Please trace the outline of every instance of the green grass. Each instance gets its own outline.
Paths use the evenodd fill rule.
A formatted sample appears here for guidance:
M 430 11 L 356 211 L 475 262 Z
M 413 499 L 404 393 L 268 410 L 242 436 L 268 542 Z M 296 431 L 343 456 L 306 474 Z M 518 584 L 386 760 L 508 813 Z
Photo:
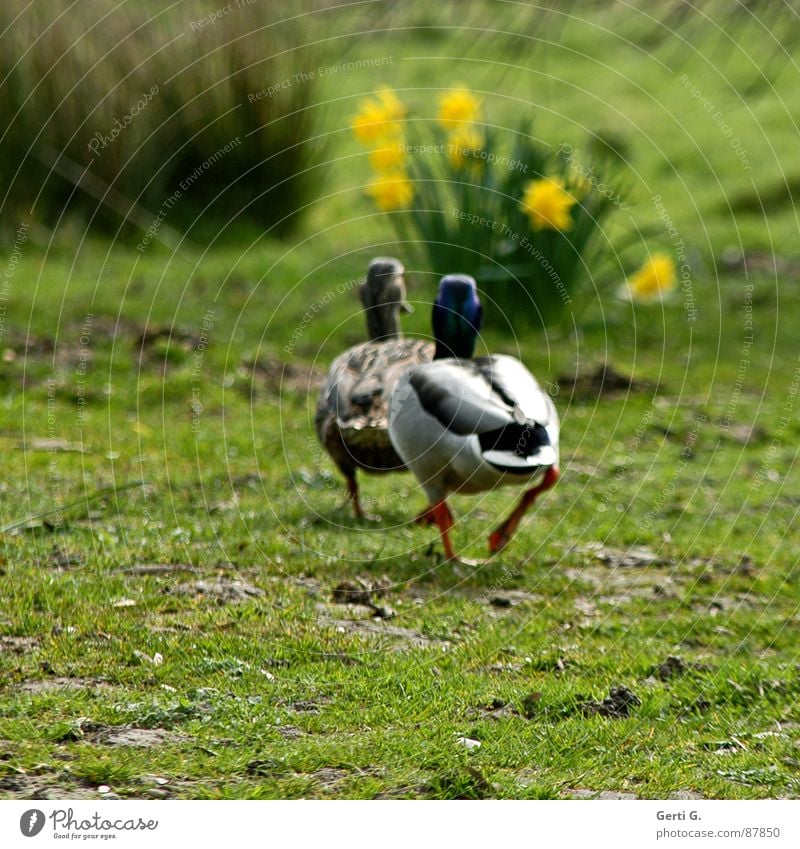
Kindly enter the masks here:
M 553 390 L 563 422 L 563 477 L 500 556 L 479 570 L 442 564 L 436 531 L 408 524 L 424 501 L 412 477 L 362 478 L 364 496 L 381 521 L 364 527 L 350 518 L 341 482 L 313 439 L 314 378 L 341 350 L 364 336 L 352 281 L 379 252 L 409 253 L 361 195 L 362 165 L 346 131 L 334 132 L 330 196 L 313 208 L 309 228 L 295 241 L 163 252 L 155 243 L 144 253 L 87 237 L 70 221 L 51 234 L 34 227 L 12 274 L 0 343 L 0 440 L 5 454 L 0 493 L 0 743 L 0 796 L 96 796 L 102 784 L 121 797 L 246 798 L 301 797 L 554 798 L 580 788 L 661 797 L 683 789 L 713 798 L 798 796 L 797 556 L 792 531 L 797 512 L 796 328 L 800 319 L 796 274 L 716 272 L 711 260 L 732 242 L 791 256 L 796 226 L 791 205 L 778 206 L 770 217 L 721 210 L 723 191 L 772 188 L 778 167 L 758 152 L 768 138 L 783 163 L 797 136 L 783 109 L 799 97 L 788 73 L 778 93 L 753 104 L 761 135 L 746 135 L 754 170 L 742 173 L 714 124 L 694 118 L 687 131 L 711 162 L 709 173 L 669 121 L 654 145 L 658 115 L 690 108 L 686 92 L 633 46 L 615 51 L 614 67 L 597 68 L 596 57 L 612 56 L 616 35 L 591 36 L 591 24 L 571 21 L 547 53 L 548 80 L 540 90 L 527 71 L 500 77 L 498 66 L 459 58 L 459 34 L 441 30 L 391 33 L 364 50 L 395 55 L 388 82 L 423 93 L 436 67 L 486 93 L 499 124 L 512 112 L 511 91 L 536 103 L 547 140 L 579 142 L 583 128 L 613 122 L 605 94 L 635 126 L 627 139 L 641 179 L 664 197 L 691 254 L 697 322 L 687 322 L 680 292 L 664 306 L 632 307 L 605 291 L 587 304 L 582 335 L 489 333 L 484 348 L 518 353 Z M 454 540 L 466 556 L 483 556 L 487 535 L 515 500 L 511 489 L 452 501 L 459 517 Z M 641 383 L 615 395 L 573 390 L 565 377 L 606 360 Z M 334 588 L 358 578 L 387 586 L 377 602 L 397 614 L 382 622 L 367 608 L 333 603 Z M 341 127 L 374 71 L 339 76 L 330 127 Z M 746 123 L 744 110 L 700 56 L 681 69 Z M 640 700 L 627 717 L 595 716 L 581 706 L 604 699 L 615 686 L 628 686 Z M 409 259 L 411 300 L 430 301 L 434 277 Z M 645 546 L 653 559 L 622 567 L 615 558 L 633 546 Z M 658 668 L 670 654 L 683 658 L 682 674 L 664 680 Z M 427 333 L 428 309 L 422 305 L 405 325 L 410 333 Z M 513 36 L 483 43 L 487 58 L 499 58 Z M 639 208 L 658 218 L 643 181 L 636 184 Z M 752 345 L 744 289 L 753 283 Z M 592 66 L 589 94 L 571 87 Z M 467 751 L 458 738 L 478 739 L 480 748 Z M 315 300 L 326 307 L 304 319 Z

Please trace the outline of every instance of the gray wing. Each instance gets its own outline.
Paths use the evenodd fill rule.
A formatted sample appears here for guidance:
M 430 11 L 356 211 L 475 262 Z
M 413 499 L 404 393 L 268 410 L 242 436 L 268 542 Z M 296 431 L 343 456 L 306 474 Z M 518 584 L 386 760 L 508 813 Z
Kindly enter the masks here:
M 516 359 L 504 356 L 493 356 L 466 360 L 445 359 L 432 362 L 414 372 L 409 380 L 423 408 L 446 428 L 459 435 L 479 434 L 511 424 L 530 425 L 536 423 L 545 426 L 551 422 L 554 410 L 552 404 L 530 372 Z
M 423 409 L 438 420 L 447 429 L 459 435 L 469 435 L 496 428 L 513 421 L 508 405 L 493 392 L 491 385 L 469 360 L 444 359 L 433 362 L 411 374 L 410 383 Z
M 409 379 L 423 409 L 451 432 L 461 436 L 478 435 L 482 456 L 490 463 L 508 471 L 529 471 L 533 467 L 551 465 L 557 461 L 558 422 L 553 403 L 522 363 L 511 357 L 493 356 L 466 360 L 438 360 L 415 370 Z

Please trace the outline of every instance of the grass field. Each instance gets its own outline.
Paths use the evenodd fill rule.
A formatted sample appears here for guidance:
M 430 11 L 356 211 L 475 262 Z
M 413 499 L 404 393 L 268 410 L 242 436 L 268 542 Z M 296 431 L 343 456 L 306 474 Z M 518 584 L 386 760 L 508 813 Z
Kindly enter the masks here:
M 757 76 L 751 26 L 652 57 L 636 39 L 642 24 L 605 13 L 565 16 L 553 45 L 522 36 L 513 6 L 471 3 L 467 24 L 486 19 L 497 31 L 492 38 L 447 28 L 420 4 L 391 31 L 361 39 L 345 59 L 392 57 L 383 67 L 335 73 L 319 82 L 316 95 L 330 147 L 327 188 L 292 241 L 225 239 L 206 248 L 187 240 L 176 252 L 99 239 L 70 219 L 51 232 L 33 224 L 0 263 L 0 438 L 5 458 L 0 492 L 0 797 L 275 798 L 557 798 L 616 792 L 656 799 L 683 792 L 716 799 L 800 796 L 797 543 L 798 328 L 800 305 L 794 160 L 800 92 L 791 66 L 754 97 L 743 94 Z M 615 131 L 628 146 L 631 220 L 657 229 L 647 244 L 687 249 L 694 322 L 680 289 L 662 306 L 620 302 L 610 287 L 587 297 L 581 336 L 535 329 L 519 338 L 489 328 L 481 347 L 518 354 L 551 389 L 562 418 L 563 478 L 490 565 L 475 569 L 443 563 L 437 533 L 408 523 L 425 502 L 411 475 L 361 479 L 367 506 L 381 521 L 361 526 L 349 514 L 341 481 L 313 438 L 312 415 L 320 378 L 335 355 L 365 334 L 353 284 L 374 254 L 397 254 L 409 265 L 410 298 L 420 306 L 404 325 L 409 333 L 426 334 L 435 279 L 362 195 L 367 163 L 346 126 L 360 96 L 385 80 L 422 108 L 438 89 L 462 81 L 483 94 L 492 122 L 507 127 L 524 102 L 546 142 L 586 147 L 591 131 Z M 484 556 L 486 537 L 516 498 L 512 490 L 455 500 L 457 548 L 469 556 Z M 618 375 L 601 387 L 593 376 L 604 362 Z M 629 229 L 628 213 L 618 213 L 613 226 Z M 362 19 L 340 18 L 344 35 Z M 678 237 L 658 218 L 665 207 Z

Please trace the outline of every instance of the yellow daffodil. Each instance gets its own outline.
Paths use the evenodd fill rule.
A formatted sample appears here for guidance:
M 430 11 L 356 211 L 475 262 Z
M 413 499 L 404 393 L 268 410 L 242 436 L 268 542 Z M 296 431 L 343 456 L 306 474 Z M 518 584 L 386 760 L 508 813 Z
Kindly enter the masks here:
M 483 137 L 476 129 L 465 127 L 455 131 L 448 139 L 447 151 L 448 157 L 453 165 L 458 169 L 467 165 L 480 167 L 483 161 L 478 155 L 483 143 Z
M 396 173 L 404 167 L 407 156 L 405 149 L 401 143 L 393 143 L 377 148 L 370 153 L 369 160 L 371 165 L 374 170 L 381 173 L 390 172 Z
M 391 89 L 383 87 L 375 98 L 366 98 L 361 102 L 360 111 L 352 118 L 352 128 L 359 141 L 366 145 L 370 145 L 383 143 L 386 139 L 401 137 L 403 128 L 402 121 L 406 114 L 406 108 Z
M 414 192 L 412 183 L 405 174 L 399 172 L 392 174 L 382 175 L 365 190 L 371 196 L 379 208 L 384 211 L 392 211 L 409 207 L 413 199 Z
M 572 226 L 570 211 L 576 200 L 564 187 L 564 182 L 559 178 L 545 178 L 527 182 L 521 203 L 523 209 L 530 219 L 532 228 L 536 230 L 548 229 L 567 230 Z
M 629 295 L 636 300 L 649 301 L 660 298 L 674 287 L 676 282 L 676 272 L 674 260 L 667 254 L 659 252 L 653 254 L 636 273 L 631 276 L 628 281 Z
M 381 106 L 384 110 L 388 120 L 396 121 L 400 121 L 404 119 L 407 113 L 406 107 L 399 99 L 394 91 L 388 87 L 382 87 L 379 91 L 377 98 Z
M 473 123 L 478 119 L 481 101 L 465 87 L 452 88 L 440 97 L 439 102 L 440 107 L 438 116 L 439 122 L 445 129 L 453 129 L 459 125 Z

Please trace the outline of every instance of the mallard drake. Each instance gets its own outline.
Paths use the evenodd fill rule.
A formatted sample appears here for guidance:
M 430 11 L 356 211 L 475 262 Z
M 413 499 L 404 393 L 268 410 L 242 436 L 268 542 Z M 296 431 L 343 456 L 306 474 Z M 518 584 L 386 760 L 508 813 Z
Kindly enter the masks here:
M 438 525 L 447 559 L 456 559 L 448 534 L 454 522 L 445 498 L 451 493 L 477 493 L 505 485 L 527 484 L 541 475 L 540 483 L 525 491 L 516 509 L 489 537 L 490 555 L 505 547 L 523 516 L 540 494 L 553 486 L 559 478 L 559 420 L 552 401 L 521 361 L 506 355 L 472 357 L 482 318 L 482 310 L 474 279 L 464 274 L 443 277 L 433 309 L 433 324 L 436 346 L 434 361 L 408 370 L 397 382 L 390 401 L 389 436 L 400 458 L 416 477 L 428 497 L 429 506 L 419 518 Z
M 321 391 L 316 410 L 315 425 L 317 436 L 346 479 L 350 499 L 357 519 L 364 516 L 359 499 L 356 469 L 371 473 L 384 473 L 404 470 L 405 466 L 394 449 L 388 434 L 388 400 L 396 382 L 408 368 L 431 361 L 434 351 L 433 343 L 417 339 L 402 339 L 399 323 L 400 311 L 412 311 L 406 301 L 404 268 L 398 259 L 381 257 L 371 261 L 366 279 L 359 291 L 365 310 L 369 341 L 350 348 L 334 360 Z

